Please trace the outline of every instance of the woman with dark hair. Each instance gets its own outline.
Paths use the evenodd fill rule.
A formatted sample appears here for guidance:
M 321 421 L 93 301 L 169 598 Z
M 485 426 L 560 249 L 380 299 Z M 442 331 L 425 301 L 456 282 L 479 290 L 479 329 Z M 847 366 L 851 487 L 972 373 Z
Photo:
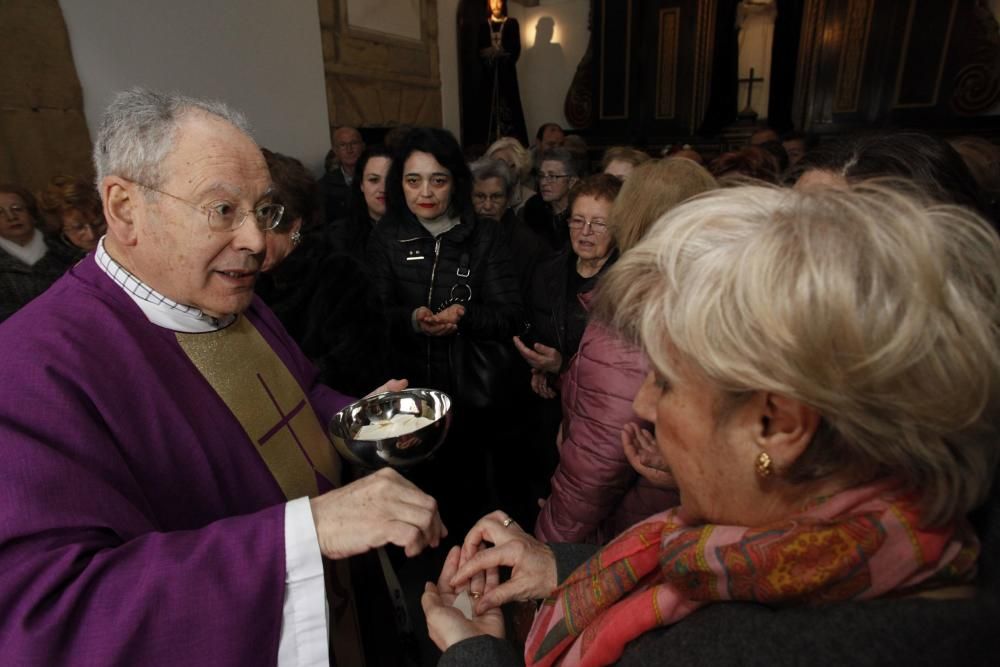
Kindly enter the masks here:
M 0 184 L 0 322 L 11 316 L 14 312 L 44 291 L 69 268 L 76 258 L 76 252 L 56 239 L 46 237 L 38 226 L 40 218 L 35 198 L 29 191 L 17 185 Z
M 359 158 L 355 168 L 356 175 L 351 185 L 351 216 L 334 221 L 331 225 L 331 235 L 339 251 L 346 253 L 363 260 L 367 251 L 368 241 L 374 227 L 385 214 L 386 208 L 386 183 L 391 161 L 391 150 L 384 146 L 378 145 L 367 148 Z
M 496 221 L 476 216 L 471 203 L 471 176 L 458 143 L 448 131 L 421 127 L 410 132 L 397 149 L 388 175 L 388 208 L 369 242 L 369 266 L 389 319 L 391 372 L 408 379 L 411 385 L 436 388 L 451 394 L 454 402 L 452 434 L 434 465 L 436 479 L 427 480 L 440 503 L 445 520 L 453 534 L 471 525 L 479 502 L 484 502 L 485 472 L 479 459 L 483 451 L 482 420 L 493 414 L 504 397 L 501 384 L 506 379 L 509 339 L 521 329 L 523 318 L 520 294 L 507 249 Z
M 262 148 L 276 191 L 275 200 L 286 207 L 279 227 L 266 232 L 266 253 L 256 287 L 257 293 L 275 313 L 306 355 L 318 366 L 322 382 L 349 395 L 361 396 L 382 382 L 376 379 L 384 373 L 384 319 L 364 268 L 357 258 L 339 251 L 327 228 L 320 224 L 320 200 L 317 182 L 299 160 Z

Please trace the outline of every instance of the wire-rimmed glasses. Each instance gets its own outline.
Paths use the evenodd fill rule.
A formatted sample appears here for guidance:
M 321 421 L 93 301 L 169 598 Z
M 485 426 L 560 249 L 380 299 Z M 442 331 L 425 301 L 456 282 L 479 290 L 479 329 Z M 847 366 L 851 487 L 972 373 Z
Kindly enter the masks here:
M 260 203 L 254 209 L 240 209 L 229 201 L 219 200 L 206 205 L 199 205 L 177 196 L 141 183 L 137 183 L 140 187 L 177 200 L 205 213 L 207 217 L 208 227 L 214 231 L 222 232 L 233 231 L 241 227 L 249 214 L 253 213 L 256 224 L 263 231 L 273 230 L 280 224 L 284 211 L 284 206 L 271 202 Z

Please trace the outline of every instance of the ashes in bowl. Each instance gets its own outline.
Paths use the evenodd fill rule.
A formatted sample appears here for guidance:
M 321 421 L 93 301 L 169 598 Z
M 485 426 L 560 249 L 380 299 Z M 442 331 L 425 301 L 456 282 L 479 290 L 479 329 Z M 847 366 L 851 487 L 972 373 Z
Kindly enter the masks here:
M 371 468 L 385 467 L 404 468 L 415 464 L 431 456 L 444 440 L 450 425 L 451 398 L 447 395 L 434 389 L 413 388 L 395 392 L 387 392 L 361 399 L 345 407 L 332 418 L 329 428 L 331 439 L 338 452 L 348 461 Z

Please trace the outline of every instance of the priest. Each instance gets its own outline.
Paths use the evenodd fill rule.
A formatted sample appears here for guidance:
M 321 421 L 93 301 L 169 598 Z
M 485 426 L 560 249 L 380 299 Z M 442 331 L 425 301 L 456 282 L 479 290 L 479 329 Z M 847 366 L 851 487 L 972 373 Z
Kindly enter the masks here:
M 265 252 L 265 235 L 280 222 L 283 207 L 274 200 L 267 166 L 242 117 L 221 104 L 136 89 L 118 95 L 107 110 L 93 152 L 108 230 L 99 247 L 38 298 L 0 326 L 0 449 L 0 653 L 5 664 L 171 665 L 362 665 L 354 601 L 344 559 L 385 544 L 397 544 L 410 556 L 438 543 L 446 533 L 433 500 L 392 470 L 341 486 L 341 466 L 321 426 L 350 399 L 316 383 L 316 372 L 252 289 Z

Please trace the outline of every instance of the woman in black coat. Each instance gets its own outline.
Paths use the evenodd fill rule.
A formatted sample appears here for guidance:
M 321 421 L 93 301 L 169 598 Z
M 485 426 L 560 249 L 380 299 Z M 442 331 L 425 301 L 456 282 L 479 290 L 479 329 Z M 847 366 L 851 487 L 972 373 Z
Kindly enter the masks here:
M 482 420 L 497 414 L 503 402 L 507 367 L 514 354 L 510 338 L 521 330 L 524 318 L 519 290 L 507 249 L 496 221 L 477 217 L 472 210 L 470 174 L 457 141 L 446 130 L 421 128 L 411 131 L 398 147 L 389 172 L 387 193 L 388 207 L 369 242 L 369 268 L 389 320 L 391 375 L 408 379 L 411 386 L 433 387 L 453 396 L 453 431 L 436 462 L 428 491 L 437 497 L 452 535 L 469 526 L 476 516 L 475 507 L 485 507 L 484 443 L 490 433 Z

